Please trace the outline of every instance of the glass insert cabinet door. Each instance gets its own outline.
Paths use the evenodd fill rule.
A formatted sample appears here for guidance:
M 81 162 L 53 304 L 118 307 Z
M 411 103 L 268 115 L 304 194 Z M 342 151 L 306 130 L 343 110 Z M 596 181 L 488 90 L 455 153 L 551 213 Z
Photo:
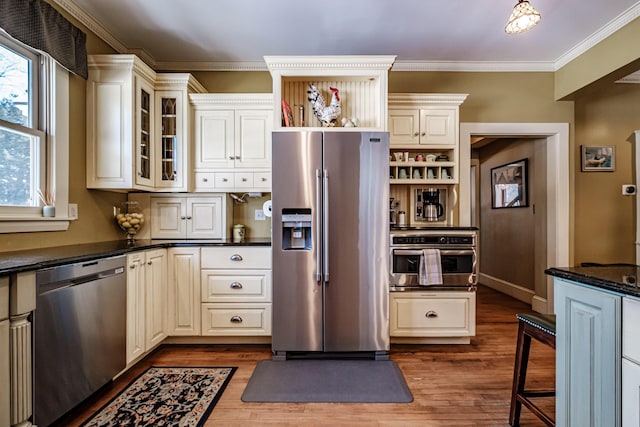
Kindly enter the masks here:
M 140 93 L 140 124 L 139 135 L 140 139 L 139 148 L 139 159 L 138 176 L 145 180 L 151 180 L 151 154 L 150 150 L 151 128 L 151 95 L 146 91 L 143 88 Z
M 178 152 L 177 147 L 177 122 L 176 97 L 161 97 L 161 175 L 161 181 L 177 181 L 177 156 Z

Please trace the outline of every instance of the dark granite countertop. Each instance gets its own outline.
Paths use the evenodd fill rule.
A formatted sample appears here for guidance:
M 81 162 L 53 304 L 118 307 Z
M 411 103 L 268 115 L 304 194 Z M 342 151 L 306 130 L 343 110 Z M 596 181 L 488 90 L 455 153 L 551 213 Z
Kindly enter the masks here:
M 228 240 L 136 240 L 132 243 L 122 240 L 110 241 L 54 247 L 0 253 L 0 276 L 78 262 L 88 261 L 95 259 L 126 254 L 135 251 L 158 248 L 200 246 L 271 246 L 271 238 L 252 238 L 240 243 L 236 243 Z
M 545 270 L 546 274 L 599 288 L 629 296 L 640 297 L 640 285 L 637 280 L 640 278 L 640 266 L 628 265 L 604 265 L 600 266 L 553 268 Z

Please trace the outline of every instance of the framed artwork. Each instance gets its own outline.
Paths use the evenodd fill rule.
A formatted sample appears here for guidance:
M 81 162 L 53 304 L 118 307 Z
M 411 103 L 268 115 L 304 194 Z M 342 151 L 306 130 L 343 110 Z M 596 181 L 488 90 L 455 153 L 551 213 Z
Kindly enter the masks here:
M 581 146 L 581 159 L 582 171 L 615 171 L 615 146 Z
M 509 208 L 526 207 L 529 205 L 528 196 L 528 159 L 522 159 L 517 161 L 499 166 L 491 169 L 492 209 L 504 208 Z

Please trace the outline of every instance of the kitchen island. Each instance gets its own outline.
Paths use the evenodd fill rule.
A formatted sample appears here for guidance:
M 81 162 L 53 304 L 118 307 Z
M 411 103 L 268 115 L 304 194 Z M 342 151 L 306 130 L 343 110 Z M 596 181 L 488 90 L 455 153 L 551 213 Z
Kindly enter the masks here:
M 637 338 L 640 332 L 640 287 L 638 281 L 640 266 L 628 265 L 604 265 L 596 266 L 546 269 L 546 273 L 554 277 L 554 301 L 557 321 L 556 356 L 556 425 L 571 426 L 594 425 L 623 426 L 638 426 L 640 421 L 640 410 L 637 404 L 640 398 L 640 345 Z

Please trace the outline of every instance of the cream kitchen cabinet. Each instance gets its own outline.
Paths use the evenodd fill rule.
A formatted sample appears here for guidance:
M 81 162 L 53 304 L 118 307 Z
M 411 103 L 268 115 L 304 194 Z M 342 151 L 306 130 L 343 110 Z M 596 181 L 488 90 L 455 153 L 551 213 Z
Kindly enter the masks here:
M 89 75 L 87 85 L 87 188 L 122 191 L 135 189 L 151 191 L 155 190 L 188 191 L 191 183 L 189 173 L 191 155 L 189 148 L 190 117 L 188 94 L 206 91 L 189 73 L 156 73 L 135 55 L 90 55 L 88 59 Z
M 167 337 L 167 330 L 166 317 L 168 292 L 167 269 L 167 249 L 157 249 L 153 250 L 136 252 L 127 255 L 127 319 L 126 360 L 128 366 L 159 344 Z
M 272 301 L 271 272 L 271 247 L 232 246 L 230 247 L 201 248 L 201 285 L 202 335 L 207 336 L 242 337 L 271 336 Z
M 176 247 L 168 249 L 168 291 L 169 295 L 168 302 L 168 336 L 195 336 L 200 335 L 201 326 L 200 315 L 200 247 Z
M 196 191 L 233 191 L 237 190 L 248 191 L 270 191 L 271 149 L 271 134 L 273 118 L 271 94 L 194 94 L 189 97 L 194 109 L 194 174 Z
M 470 337 L 475 336 L 475 321 L 476 291 L 464 291 L 400 292 L 390 292 L 390 330 L 391 342 L 396 343 L 470 343 Z
M 10 426 L 10 405 L 11 397 L 10 376 L 11 372 L 10 357 L 10 348 L 9 327 L 10 323 L 9 316 L 9 277 L 0 277 L 0 426 Z
M 203 194 L 203 195 L 163 197 L 151 196 L 150 201 L 150 234 L 152 239 L 226 239 L 230 231 L 229 222 L 232 218 L 232 204 L 228 202 L 226 194 Z
M 389 94 L 389 115 L 390 151 L 393 158 L 390 164 L 390 184 L 458 184 L 459 175 L 458 168 L 459 160 L 459 107 L 466 98 L 467 94 Z M 404 159 L 400 160 L 395 158 L 395 153 L 408 153 L 409 162 Z M 423 157 L 422 161 L 415 159 L 419 154 Z

